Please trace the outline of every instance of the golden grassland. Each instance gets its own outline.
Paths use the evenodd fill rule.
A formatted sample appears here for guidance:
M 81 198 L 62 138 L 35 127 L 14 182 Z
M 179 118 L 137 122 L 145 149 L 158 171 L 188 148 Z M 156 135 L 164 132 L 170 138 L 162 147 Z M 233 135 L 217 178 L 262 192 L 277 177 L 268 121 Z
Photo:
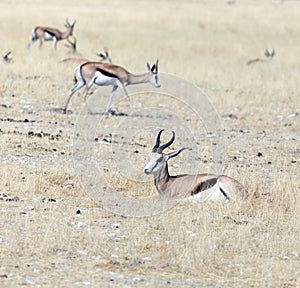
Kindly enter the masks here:
M 0 158 L 0 283 L 2 287 L 34 286 L 45 287 L 72 287 L 77 286 L 114 287 L 299 287 L 300 256 L 299 193 L 300 184 L 299 155 L 300 108 L 299 103 L 299 55 L 300 7 L 298 1 L 237 1 L 231 6 L 225 1 L 50 1 L 7 1 L 0 2 L 1 19 L 0 54 L 12 49 L 13 64 L 0 63 L 0 122 Z M 97 205 L 87 192 L 72 162 L 78 116 L 83 106 L 82 91 L 72 98 L 67 116 L 61 111 L 73 82 L 73 65 L 65 65 L 58 62 L 71 56 L 63 42 L 58 43 L 57 51 L 53 51 L 51 43 L 45 43 L 41 50 L 36 43 L 30 50 L 26 47 L 31 38 L 31 29 L 37 25 L 47 25 L 63 29 L 63 23 L 68 16 L 70 22 L 77 20 L 75 28 L 79 55 L 95 61 L 104 47 L 108 47 L 113 61 L 136 73 L 146 71 L 146 63 L 159 59 L 159 71 L 181 77 L 198 85 L 207 96 L 218 114 L 224 130 L 224 145 L 226 149 L 223 172 L 240 180 L 248 189 L 250 196 L 246 202 L 225 205 L 218 203 L 180 203 L 172 209 L 157 216 L 134 218 L 114 214 Z M 151 176 L 147 182 L 132 181 L 115 173 L 108 144 L 103 144 L 103 130 L 107 133 L 119 126 L 120 118 L 125 128 L 127 122 L 134 123 L 130 117 L 111 116 L 105 118 L 95 137 L 95 157 L 106 162 L 105 180 L 124 194 L 149 196 L 155 194 Z M 192 173 L 209 170 L 212 152 L 203 138 L 196 146 L 184 152 L 170 163 L 171 173 Z M 114 149 L 124 149 L 125 156 L 132 157 L 135 169 L 142 171 L 155 136 L 139 132 L 136 137 L 140 146 L 131 146 L 130 139 L 118 139 Z M 275 49 L 276 54 L 273 60 L 246 65 L 247 60 L 262 57 L 266 47 Z M 107 102 L 109 89 L 93 87 L 90 104 L 100 92 Z M 147 99 L 139 98 L 137 103 L 161 106 L 160 98 Z M 119 94 L 113 102 L 118 112 L 126 108 Z M 179 133 L 173 148 L 193 143 L 186 143 Z M 196 121 L 190 121 L 189 128 L 195 131 L 201 130 Z M 179 102 L 168 103 L 180 112 Z M 95 118 L 95 125 L 99 125 L 97 115 L 89 115 Z M 206 155 L 196 155 L 197 151 L 205 151 Z

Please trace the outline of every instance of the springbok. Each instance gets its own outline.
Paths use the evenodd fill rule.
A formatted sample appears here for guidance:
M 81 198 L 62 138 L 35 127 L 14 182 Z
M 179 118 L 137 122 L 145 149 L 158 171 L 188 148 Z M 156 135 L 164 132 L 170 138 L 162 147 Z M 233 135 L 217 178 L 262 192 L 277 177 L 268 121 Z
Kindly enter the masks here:
M 107 48 L 105 46 L 104 49 L 104 53 L 100 52 L 102 53 L 99 53 L 95 54 L 101 58 L 101 62 L 105 62 L 109 64 L 113 64 L 111 59 Z
M 124 96 L 131 106 L 131 103 L 125 87 L 128 85 L 134 84 L 145 83 L 149 82 L 158 88 L 160 84 L 158 80 L 158 59 L 154 65 L 151 68 L 148 62 L 147 65 L 148 72 L 140 74 L 132 74 L 122 67 L 117 65 L 110 64 L 98 62 L 88 62 L 81 65 L 75 69 L 74 74 L 75 81 L 77 82 L 76 84 L 70 91 L 69 97 L 67 101 L 64 109 L 64 113 L 68 112 L 67 111 L 68 105 L 73 94 L 81 88 L 86 85 L 84 93 L 84 99 L 86 102 L 88 93 L 93 84 L 100 86 L 113 86 L 111 94 L 108 103 L 106 107 L 105 114 L 109 112 L 112 100 L 114 97 L 117 89 L 120 88 Z M 78 82 L 76 77 L 77 73 L 79 77 Z
M 168 169 L 168 160 L 180 154 L 185 149 L 183 148 L 165 155 L 162 151 L 171 145 L 175 139 L 175 132 L 172 130 L 172 137 L 170 141 L 160 146 L 160 138 L 163 131 L 162 129 L 157 136 L 156 143 L 152 150 L 150 157 L 150 160 L 143 170 L 145 174 L 154 174 L 154 182 L 157 190 L 160 195 L 175 198 L 183 197 L 195 202 L 214 201 L 228 201 L 238 197 L 242 198 L 246 198 L 247 194 L 246 190 L 239 182 L 232 178 L 224 175 L 207 174 L 187 175 L 182 175 L 170 176 Z
M 2 62 L 8 64 L 12 62 L 13 62 L 12 58 L 8 57 L 11 55 L 12 51 L 8 51 L 8 52 L 2 55 L 1 58 Z
M 68 52 L 70 53 L 75 57 L 69 57 L 62 60 L 58 63 L 70 64 L 68 63 L 76 64 L 76 66 L 77 66 L 90 61 L 86 58 L 84 58 L 82 54 L 77 52 L 77 41 L 76 37 L 73 36 L 74 41 L 72 42 L 68 37 L 67 42 L 68 43 L 64 45 L 71 50 Z M 97 53 L 96 55 L 101 58 L 100 62 L 105 62 L 111 64 L 112 64 L 112 61 L 109 55 L 108 49 L 105 46 L 104 51 L 104 53 Z
M 251 60 L 247 61 L 247 65 L 256 64 L 254 63 L 261 62 L 266 62 L 267 60 L 271 61 L 274 57 L 275 55 L 275 51 L 273 48 L 272 51 L 269 51 L 269 49 L 266 49 L 264 53 L 264 54 L 266 58 L 264 59 L 259 58 L 249 59 Z
M 30 48 L 38 39 L 40 42 L 39 46 L 41 47 L 42 46 L 44 41 L 53 41 L 53 48 L 56 49 L 57 42 L 66 39 L 70 36 L 72 36 L 74 27 L 76 22 L 76 19 L 71 25 L 68 20 L 67 18 L 66 20 L 65 27 L 67 28 L 65 32 L 61 32 L 61 31 L 55 28 L 46 27 L 38 26 L 32 29 L 32 38 L 31 42 L 28 43 L 28 48 Z
M 77 50 L 77 40 L 75 36 L 73 36 L 73 43 L 68 37 L 66 45 L 65 46 L 71 50 L 69 52 L 74 55 L 81 56 L 82 56 Z M 112 64 L 112 61 L 109 54 L 108 49 L 109 48 L 104 47 L 104 53 L 100 52 L 101 53 L 96 53 L 97 56 L 101 58 L 101 62 L 105 62 L 111 64 Z M 85 61 L 88 62 L 88 60 Z M 81 58 L 84 59 L 86 58 Z

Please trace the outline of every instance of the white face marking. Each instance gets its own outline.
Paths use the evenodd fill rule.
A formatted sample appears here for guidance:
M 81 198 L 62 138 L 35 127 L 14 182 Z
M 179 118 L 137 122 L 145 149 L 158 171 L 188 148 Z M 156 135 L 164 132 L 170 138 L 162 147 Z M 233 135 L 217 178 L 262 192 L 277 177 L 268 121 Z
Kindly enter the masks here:
M 111 77 L 110 77 L 102 74 L 101 72 L 97 71 L 95 75 L 96 77 L 94 83 L 97 85 L 102 86 L 117 85 L 117 80 L 119 79 Z
M 144 172 L 146 174 L 155 174 L 159 172 L 162 168 L 164 163 L 163 155 L 161 154 L 156 153 L 152 153 L 150 156 L 150 159 L 146 166 L 145 165 Z

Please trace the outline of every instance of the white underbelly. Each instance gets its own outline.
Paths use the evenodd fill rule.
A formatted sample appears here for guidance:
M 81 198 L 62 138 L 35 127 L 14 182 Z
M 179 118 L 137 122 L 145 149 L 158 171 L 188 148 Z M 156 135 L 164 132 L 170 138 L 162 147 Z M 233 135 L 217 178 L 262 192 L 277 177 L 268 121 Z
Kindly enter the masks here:
M 117 85 L 117 78 L 110 77 L 102 74 L 102 73 L 98 71 L 95 76 L 96 76 L 94 80 L 94 83 L 97 85 L 102 86 L 113 85 Z
M 192 196 L 190 196 L 186 199 L 189 201 L 197 202 L 214 201 L 223 202 L 228 200 L 224 195 L 220 189 L 218 183 L 218 181 L 215 185 L 208 189 L 198 193 Z
M 46 32 L 44 34 L 44 39 L 45 41 L 49 41 L 53 39 L 54 37 L 54 36 Z

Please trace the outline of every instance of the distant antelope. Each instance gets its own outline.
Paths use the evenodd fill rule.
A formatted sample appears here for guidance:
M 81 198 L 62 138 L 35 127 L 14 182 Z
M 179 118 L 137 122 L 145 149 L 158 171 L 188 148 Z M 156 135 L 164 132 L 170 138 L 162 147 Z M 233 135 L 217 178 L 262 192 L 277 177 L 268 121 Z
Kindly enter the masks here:
M 75 65 L 72 67 L 75 67 L 89 61 L 87 58 L 83 58 L 83 55 L 77 52 L 77 40 L 75 36 L 73 36 L 74 41 L 72 42 L 68 37 L 67 39 L 67 43 L 64 45 L 69 49 L 68 54 L 72 54 L 72 57 L 65 58 L 62 60 L 58 62 L 60 63 L 66 64 L 70 64 Z
M 160 146 L 160 141 L 161 133 L 165 130 L 161 130 L 157 136 L 156 143 L 152 150 L 150 157 L 150 160 L 144 169 L 144 173 L 154 175 L 154 181 L 157 191 L 162 195 L 176 198 L 179 197 L 187 197 L 188 200 L 199 202 L 210 201 L 228 201 L 238 197 L 243 198 L 247 196 L 247 193 L 245 189 L 239 182 L 232 178 L 224 175 L 219 176 L 212 174 L 182 175 L 170 176 L 168 169 L 168 160 L 180 154 L 185 148 L 181 148 L 178 150 L 167 154 L 163 154 L 163 150 L 171 145 L 175 139 L 175 134 L 172 130 L 172 137 L 170 141 Z
M 77 40 L 75 36 L 73 36 L 74 41 L 72 42 L 68 37 L 67 42 L 67 44 L 65 44 L 66 47 L 70 49 L 72 54 L 81 55 L 77 50 Z M 96 54 L 98 56 L 102 59 L 101 61 L 111 64 L 112 64 L 111 57 L 110 59 L 109 53 L 107 48 L 105 47 L 104 49 L 104 53 L 101 52 Z
M 120 88 L 125 98 L 130 102 L 125 86 L 129 85 L 149 82 L 156 87 L 160 87 L 160 84 L 158 80 L 158 59 L 155 64 L 151 68 L 148 62 L 147 65 L 148 72 L 141 74 L 134 75 L 122 67 L 116 65 L 98 62 L 88 62 L 81 65 L 75 69 L 75 81 L 77 73 L 79 75 L 79 79 L 74 87 L 70 91 L 69 97 L 66 103 L 64 110 L 65 114 L 67 112 L 67 108 L 71 98 L 74 93 L 81 88 L 86 85 L 84 93 L 84 99 L 86 102 L 88 93 L 93 84 L 101 86 L 113 86 L 109 101 L 106 108 L 105 113 L 108 113 L 111 105 L 112 100 L 114 97 L 117 89 Z
M 78 53 L 77 48 L 77 41 L 76 37 L 73 37 L 74 39 L 73 43 L 70 39 L 67 39 L 67 44 L 64 45 L 69 48 L 74 56 L 75 57 L 69 57 L 62 60 L 58 63 L 63 63 L 67 64 L 71 63 L 76 65 L 77 66 L 90 61 L 86 58 L 84 58 L 83 59 L 82 54 Z M 97 53 L 96 55 L 101 58 L 101 62 L 112 64 L 112 61 L 109 55 L 108 49 L 106 48 L 104 48 L 104 53 Z
M 6 53 L 1 56 L 1 58 L 2 62 L 7 64 L 12 62 L 13 61 L 12 58 L 8 57 L 11 55 L 12 51 L 10 51 Z
M 272 51 L 269 51 L 269 49 L 266 49 L 264 53 L 264 54 L 266 58 L 264 59 L 259 58 L 249 59 L 251 60 L 247 61 L 247 65 L 256 64 L 254 63 L 260 62 L 264 62 L 268 60 L 269 60 L 269 61 L 273 59 L 275 55 L 275 51 L 273 48 Z
M 32 31 L 32 39 L 30 43 L 28 44 L 28 48 L 30 48 L 38 39 L 40 42 L 39 46 L 41 47 L 42 46 L 44 41 L 53 41 L 53 48 L 56 49 L 57 42 L 67 38 L 73 34 L 73 30 L 76 22 L 76 19 L 71 25 L 68 20 L 67 18 L 66 20 L 65 27 L 67 28 L 65 32 L 61 32 L 61 31 L 55 28 L 45 27 L 39 26 L 35 27 Z
M 109 55 L 108 49 L 105 47 L 104 49 L 104 53 L 99 53 L 96 55 L 100 57 L 101 59 L 102 57 L 102 61 L 108 63 L 108 64 L 112 64 L 112 61 Z

